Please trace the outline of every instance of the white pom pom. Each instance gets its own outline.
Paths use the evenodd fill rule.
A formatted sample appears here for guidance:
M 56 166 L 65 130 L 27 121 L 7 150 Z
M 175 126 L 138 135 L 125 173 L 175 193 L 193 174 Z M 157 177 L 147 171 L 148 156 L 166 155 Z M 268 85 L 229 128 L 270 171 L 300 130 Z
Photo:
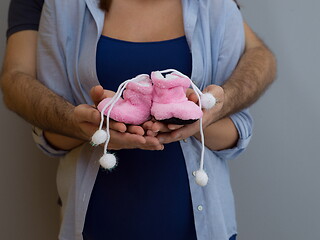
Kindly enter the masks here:
M 102 167 L 106 169 L 110 169 L 109 170 L 115 167 L 117 163 L 117 159 L 116 159 L 115 155 L 108 153 L 106 154 L 105 154 L 100 158 L 99 162 Z
M 203 94 L 202 94 L 200 98 L 201 100 L 201 102 L 202 108 L 209 109 L 213 107 L 216 103 L 216 98 L 210 93 L 205 93 Z
M 107 140 L 107 135 L 106 131 L 102 130 L 97 130 L 92 137 L 92 143 L 95 145 L 99 145 L 103 143 Z
M 195 175 L 196 179 L 195 179 L 197 184 L 203 187 L 204 186 L 206 186 L 208 182 L 208 176 L 204 170 L 198 170 Z

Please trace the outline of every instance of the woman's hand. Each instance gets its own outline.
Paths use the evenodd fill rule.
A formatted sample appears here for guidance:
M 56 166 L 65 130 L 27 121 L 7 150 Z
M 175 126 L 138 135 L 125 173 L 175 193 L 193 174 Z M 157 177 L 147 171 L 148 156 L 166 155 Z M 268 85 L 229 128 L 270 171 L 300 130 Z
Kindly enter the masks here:
M 145 130 L 142 126 L 128 125 L 128 126 L 123 123 L 117 122 L 110 120 L 110 136 L 111 136 L 108 148 L 113 150 L 126 149 L 132 149 L 137 148 L 147 150 L 162 150 L 164 147 L 155 136 L 150 135 L 146 134 Z M 96 107 L 100 101 L 107 97 L 112 97 L 115 93 L 111 91 L 102 89 L 102 86 L 95 86 L 90 90 L 91 97 Z M 90 131 L 86 126 L 82 125 L 85 129 Z M 95 126 L 95 129 L 91 136 L 92 136 L 97 129 Z M 99 113 L 99 125 L 100 123 L 100 111 Z
M 145 130 L 147 135 L 152 136 L 157 136 L 159 132 L 160 133 L 169 133 L 173 132 L 173 131 L 184 127 L 184 125 L 166 124 L 160 122 L 153 119 L 144 123 L 142 126 Z M 198 103 L 198 99 L 196 95 L 192 89 L 188 88 L 186 92 L 186 95 L 189 100 L 194 102 L 197 103 Z M 166 143 L 172 142 L 175 140 L 173 139 L 170 141 L 168 138 L 168 142 L 163 142 Z M 169 137 L 171 137 L 167 135 L 169 134 L 166 135 Z
M 215 85 L 210 85 L 202 92 L 210 92 L 217 100 L 216 105 L 212 108 L 208 110 L 204 109 L 203 112 L 202 124 L 206 138 L 206 146 L 213 150 L 219 150 L 231 147 L 233 146 L 238 138 L 238 134 L 236 129 L 233 123 L 229 118 L 225 118 L 220 120 L 216 122 L 216 119 L 219 119 L 219 113 L 222 108 L 224 100 L 224 93 L 223 89 L 219 86 Z M 193 136 L 200 140 L 200 128 L 199 121 L 191 124 L 185 125 L 178 125 L 168 124 L 168 125 L 158 122 L 147 122 L 143 125 L 149 135 L 152 134 L 158 138 L 160 143 L 164 144 L 182 140 L 187 138 Z M 196 95 L 192 89 L 188 89 L 187 94 L 188 99 L 198 104 L 198 99 Z

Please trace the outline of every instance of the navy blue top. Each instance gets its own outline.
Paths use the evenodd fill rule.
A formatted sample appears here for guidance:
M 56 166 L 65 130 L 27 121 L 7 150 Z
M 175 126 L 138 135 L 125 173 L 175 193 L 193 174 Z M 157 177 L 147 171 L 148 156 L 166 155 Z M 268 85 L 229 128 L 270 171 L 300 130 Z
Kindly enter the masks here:
M 186 167 L 180 144 L 176 143 L 166 144 L 164 151 L 149 151 L 137 149 L 115 151 L 118 159 L 118 166 L 110 172 L 100 168 L 92 193 L 88 208 L 83 235 L 85 240 L 151 240 L 196 240 L 192 203 Z M 185 37 L 159 42 L 137 43 L 118 40 L 103 36 L 98 41 L 97 56 L 97 73 L 99 81 L 104 88 L 116 91 L 119 83 L 143 73 L 149 74 L 153 71 L 173 68 L 189 76 L 191 75 L 192 63 L 191 54 Z

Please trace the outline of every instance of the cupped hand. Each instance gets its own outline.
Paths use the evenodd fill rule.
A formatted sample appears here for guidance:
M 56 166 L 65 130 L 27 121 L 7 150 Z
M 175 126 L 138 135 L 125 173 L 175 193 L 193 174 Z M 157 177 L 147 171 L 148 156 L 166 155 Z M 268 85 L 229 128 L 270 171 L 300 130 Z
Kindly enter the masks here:
M 148 136 L 144 136 L 127 132 L 123 133 L 117 131 L 111 130 L 110 131 L 111 138 L 108 147 L 108 149 L 112 150 L 129 149 L 137 149 L 135 148 L 146 150 L 162 150 L 165 148 L 164 147 L 159 141 L 156 137 Z
M 145 131 L 147 136 L 154 136 L 154 137 L 158 135 L 158 133 L 165 133 L 172 132 L 172 131 L 183 127 L 183 125 L 166 124 L 153 119 L 143 123 L 142 127 Z
M 117 122 L 110 119 L 110 136 L 111 136 L 108 148 L 109 149 L 117 150 L 122 149 L 131 149 L 138 148 L 146 150 L 162 150 L 163 146 L 155 136 L 149 136 L 145 134 L 145 130 L 140 126 L 131 125 L 127 125 L 123 123 Z M 92 100 L 96 107 L 104 98 L 111 97 L 115 94 L 113 91 L 106 90 L 101 86 L 96 86 L 91 89 L 90 93 Z M 90 137 L 93 135 L 100 123 L 101 118 L 100 113 L 96 108 L 91 108 L 95 110 L 92 110 L 91 117 L 89 117 L 91 120 L 90 124 L 81 124 L 83 128 L 91 134 Z
M 75 126 L 75 135 L 76 137 L 86 141 L 90 141 L 92 136 L 99 127 L 101 119 L 101 115 L 99 111 L 98 111 L 96 107 L 100 101 L 108 97 L 112 97 L 115 93 L 111 91 L 102 89 L 102 86 L 95 86 L 90 90 L 90 94 L 91 98 L 94 103 L 94 107 L 87 104 L 81 104 L 77 106 L 73 109 L 72 116 L 73 125 Z M 121 132 L 125 132 L 127 129 L 126 124 L 117 122 L 110 120 L 110 129 Z
M 162 126 L 162 129 L 172 130 L 170 131 L 158 132 L 157 137 L 160 143 L 164 144 L 182 140 L 199 133 L 200 129 L 200 120 L 199 120 L 191 124 L 181 126 L 180 128 L 179 125 L 174 125 L 170 124 L 165 127 Z M 208 92 L 212 94 L 217 100 L 217 102 L 215 106 L 208 110 L 204 109 L 203 110 L 202 124 L 203 130 L 205 128 L 219 119 L 221 110 L 224 102 L 224 89 L 217 85 L 210 85 L 202 92 Z M 195 93 L 192 89 L 188 89 L 187 94 L 188 99 L 197 103 L 198 99 Z M 154 122 L 152 129 L 157 127 Z
M 98 85 L 91 88 L 90 93 L 91 98 L 94 104 L 94 108 L 96 108 L 98 105 L 103 99 L 113 97 L 115 94 L 115 92 L 108 90 L 102 89 L 104 88 L 100 85 Z M 126 125 L 123 123 L 117 122 L 110 119 L 110 129 L 113 129 L 121 132 L 125 132 L 127 129 Z M 99 114 L 99 121 L 101 121 L 101 116 L 100 112 L 96 109 L 96 110 Z

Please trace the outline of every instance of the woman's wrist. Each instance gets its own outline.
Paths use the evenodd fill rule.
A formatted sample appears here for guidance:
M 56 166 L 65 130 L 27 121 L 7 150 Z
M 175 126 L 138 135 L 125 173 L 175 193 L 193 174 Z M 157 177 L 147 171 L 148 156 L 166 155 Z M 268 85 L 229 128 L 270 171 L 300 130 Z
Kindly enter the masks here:
M 43 135 L 47 142 L 53 148 L 57 150 L 71 150 L 76 147 L 77 147 L 85 142 L 84 140 L 81 140 L 54 133 L 48 131 L 44 131 L 43 134 Z
M 228 117 L 219 120 L 207 126 L 204 130 L 205 140 L 205 144 L 209 149 L 217 151 L 227 149 L 233 148 L 236 145 L 239 138 L 239 134 L 232 120 Z M 198 133 L 193 136 L 199 140 L 201 139 L 200 135 L 199 131 Z

